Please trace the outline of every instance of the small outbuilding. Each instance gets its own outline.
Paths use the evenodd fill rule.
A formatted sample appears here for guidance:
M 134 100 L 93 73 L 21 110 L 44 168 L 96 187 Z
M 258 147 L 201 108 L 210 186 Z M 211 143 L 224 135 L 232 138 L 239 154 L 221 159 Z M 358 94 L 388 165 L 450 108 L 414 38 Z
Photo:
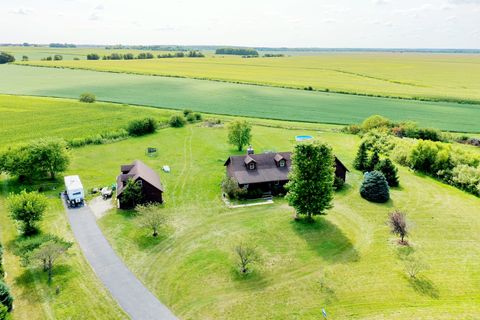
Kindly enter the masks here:
M 133 179 L 133 181 L 141 186 L 143 197 L 143 203 L 163 203 L 163 195 L 164 189 L 159 176 L 155 171 L 139 160 L 135 160 L 132 164 L 121 166 L 121 172 L 117 178 L 117 199 L 119 208 L 129 208 L 133 205 L 122 200 L 122 194 L 126 187 L 128 179 Z

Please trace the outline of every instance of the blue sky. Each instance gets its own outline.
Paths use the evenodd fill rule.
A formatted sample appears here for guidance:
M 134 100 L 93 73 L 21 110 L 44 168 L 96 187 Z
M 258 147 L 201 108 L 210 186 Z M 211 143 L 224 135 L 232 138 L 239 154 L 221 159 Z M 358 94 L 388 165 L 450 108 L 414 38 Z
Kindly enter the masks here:
M 480 48 L 480 0 L 430 0 L 424 1 L 402 0 L 338 0 L 334 1 L 314 0 L 245 0 L 239 1 L 217 0 L 128 0 L 22 0 L 10 1 L 0 0 L 1 5 L 0 16 L 0 43 L 11 42 L 28 42 L 37 43 L 66 42 L 90 44 L 161 44 L 202 45 L 214 44 L 223 45 L 309 47 L 379 47 L 402 48 Z

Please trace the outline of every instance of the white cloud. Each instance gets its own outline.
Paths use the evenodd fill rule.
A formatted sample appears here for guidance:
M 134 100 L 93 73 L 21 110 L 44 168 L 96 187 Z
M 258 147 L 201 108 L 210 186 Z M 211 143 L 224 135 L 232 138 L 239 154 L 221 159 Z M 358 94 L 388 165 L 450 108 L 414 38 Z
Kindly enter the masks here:
M 480 5 L 480 0 L 449 0 L 449 2 L 455 5 Z
M 385 5 L 389 3 L 389 1 L 387 0 L 373 0 L 373 3 L 377 5 Z
M 32 13 L 33 11 L 32 9 L 26 8 L 19 8 L 17 9 L 11 10 L 10 13 L 18 15 L 28 15 Z
M 97 13 L 93 12 L 89 17 L 89 20 L 92 21 L 96 21 L 101 20 L 101 18 Z
M 104 6 L 101 4 L 97 5 L 94 9 L 95 10 L 104 10 Z

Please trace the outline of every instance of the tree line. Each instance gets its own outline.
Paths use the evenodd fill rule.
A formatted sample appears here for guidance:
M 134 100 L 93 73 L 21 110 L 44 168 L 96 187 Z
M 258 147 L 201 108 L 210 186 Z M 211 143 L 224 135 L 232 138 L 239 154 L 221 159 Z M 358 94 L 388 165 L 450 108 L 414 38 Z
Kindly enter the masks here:
M 126 54 L 118 53 L 112 53 L 109 55 L 104 55 L 101 57 L 98 53 L 93 53 L 87 54 L 87 60 L 122 60 L 145 59 L 154 59 L 155 55 L 149 52 L 142 52 L 135 56 L 134 54 L 130 53 L 124 53 Z M 199 51 L 192 50 L 187 52 L 177 52 L 173 54 L 172 53 L 160 54 L 156 56 L 158 58 L 176 58 L 189 57 L 193 58 L 200 57 L 205 57 L 204 54 Z
M 220 54 L 227 55 L 232 55 L 251 56 L 257 56 L 260 54 L 255 49 L 241 48 L 220 48 L 216 49 L 215 54 L 222 55 Z

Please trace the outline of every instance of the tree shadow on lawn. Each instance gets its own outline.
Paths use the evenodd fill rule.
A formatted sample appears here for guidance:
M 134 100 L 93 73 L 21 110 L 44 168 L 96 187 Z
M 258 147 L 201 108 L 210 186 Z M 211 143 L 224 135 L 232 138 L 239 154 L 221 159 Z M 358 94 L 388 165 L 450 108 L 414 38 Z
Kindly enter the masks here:
M 71 272 L 72 268 L 70 265 L 61 264 L 61 265 L 54 266 L 52 282 L 48 284 L 48 274 L 41 267 L 29 268 L 24 269 L 23 273 L 14 279 L 15 285 L 25 289 L 20 296 L 22 300 L 25 300 L 31 303 L 42 303 L 50 299 L 50 296 L 54 293 L 57 286 L 64 287 L 68 281 L 69 277 L 64 276 Z M 42 286 L 43 289 L 51 289 L 46 295 L 38 291 L 38 286 Z
M 304 219 L 292 220 L 291 225 L 293 229 L 298 235 L 303 237 L 311 248 L 317 252 L 317 254 L 326 260 L 333 262 L 353 262 L 358 261 L 359 255 L 351 242 L 341 229 L 324 218 L 315 218 L 311 221 Z
M 255 266 L 251 272 L 245 275 L 240 274 L 238 268 L 232 267 L 231 270 L 231 276 L 234 281 L 234 284 L 237 289 L 249 291 L 256 290 L 262 290 L 271 284 L 271 280 L 265 277 L 261 272 L 258 266 Z
M 425 276 L 409 277 L 405 275 L 404 277 L 405 277 L 409 284 L 414 290 L 420 294 L 427 296 L 434 299 L 438 299 L 439 297 L 439 291 L 437 287 L 435 286 L 433 282 L 426 277 Z

